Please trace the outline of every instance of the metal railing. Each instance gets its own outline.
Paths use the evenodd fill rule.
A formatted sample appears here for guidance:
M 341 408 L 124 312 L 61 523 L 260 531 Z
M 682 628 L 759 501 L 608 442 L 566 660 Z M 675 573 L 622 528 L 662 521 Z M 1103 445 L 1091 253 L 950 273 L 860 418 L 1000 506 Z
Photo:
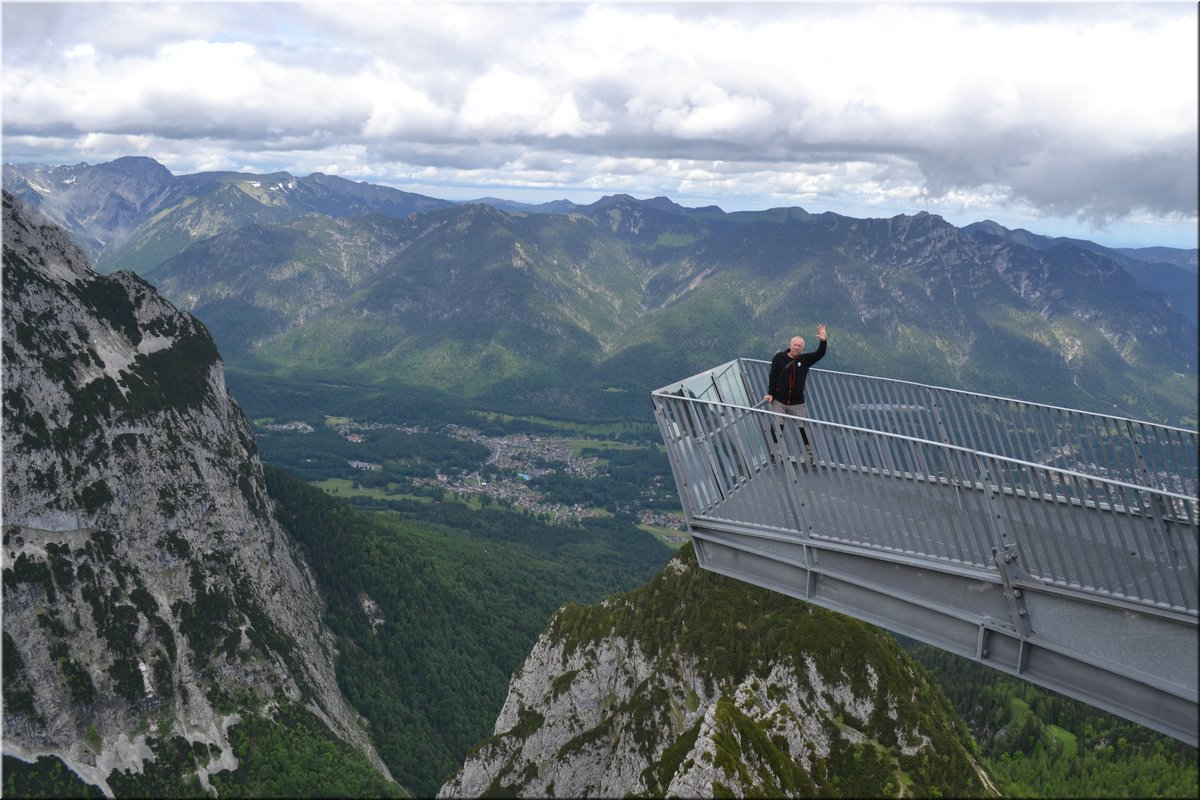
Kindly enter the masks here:
M 829 411 L 821 418 L 870 429 L 900 433 L 1009 457 L 1196 497 L 1197 432 L 1164 425 L 903 381 L 820 370 L 820 379 L 812 383 L 813 404 Z M 765 362 L 744 362 L 749 381 L 766 383 L 769 365 Z
M 1006 567 L 1042 583 L 1144 607 L 1196 617 L 1198 609 L 1197 432 L 1172 427 L 924 385 L 813 369 L 808 380 L 809 415 L 803 425 L 829 492 L 818 499 L 806 484 L 755 479 L 772 466 L 772 456 L 804 470 L 806 451 L 796 419 L 761 408 L 769 364 L 741 358 L 653 392 L 653 401 L 689 522 L 700 519 L 757 529 L 784 542 L 797 537 L 931 560 L 963 569 L 997 572 Z

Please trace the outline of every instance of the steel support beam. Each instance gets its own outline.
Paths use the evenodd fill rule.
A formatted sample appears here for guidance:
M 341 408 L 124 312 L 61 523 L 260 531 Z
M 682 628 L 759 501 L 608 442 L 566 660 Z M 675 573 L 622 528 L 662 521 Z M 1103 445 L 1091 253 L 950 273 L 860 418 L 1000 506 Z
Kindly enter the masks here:
M 1012 624 L 1013 598 L 996 574 L 951 567 L 941 569 L 919 559 L 883 558 L 879 552 L 796 541 L 696 520 L 690 530 L 701 567 L 836 611 L 951 652 L 1105 710 L 1195 746 L 1199 745 L 1200 705 L 1196 687 L 1197 627 L 1183 615 L 1149 613 L 1141 609 L 1106 606 L 1018 581 L 1022 625 Z

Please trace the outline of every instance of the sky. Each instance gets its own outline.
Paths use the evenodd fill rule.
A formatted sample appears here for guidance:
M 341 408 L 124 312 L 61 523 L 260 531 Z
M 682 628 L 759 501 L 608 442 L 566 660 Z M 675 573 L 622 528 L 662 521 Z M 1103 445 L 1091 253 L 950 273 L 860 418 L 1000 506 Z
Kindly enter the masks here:
M 5 163 L 98 164 L 129 154 L 153 157 L 177 175 L 214 170 L 332 174 L 450 200 L 498 197 L 531 204 L 566 198 L 584 204 L 618 192 L 734 211 L 789 206 L 866 218 L 928 211 L 960 226 L 984 219 L 1050 236 L 1073 236 L 1115 247 L 1197 247 L 1198 5 L 1190 0 L 1155 3 L 1004 3 L 614 2 L 58 3 L 2 1 L 2 153 Z

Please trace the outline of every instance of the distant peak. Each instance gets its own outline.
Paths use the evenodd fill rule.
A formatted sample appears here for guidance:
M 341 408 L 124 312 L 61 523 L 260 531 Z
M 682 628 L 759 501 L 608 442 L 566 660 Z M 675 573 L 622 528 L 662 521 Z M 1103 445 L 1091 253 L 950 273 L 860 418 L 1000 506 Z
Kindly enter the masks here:
M 142 156 L 121 156 L 107 163 L 111 165 L 146 165 L 163 166 L 152 157 Z
M 152 158 L 144 156 L 125 156 L 97 166 L 99 168 L 108 169 L 124 173 L 158 177 L 168 179 L 175 178 L 172 172 L 159 162 Z
M 645 200 L 641 200 L 625 193 L 619 193 L 612 195 L 607 195 L 589 206 L 584 207 L 596 210 L 615 207 L 624 208 L 641 208 L 652 209 L 673 214 L 684 214 L 687 210 L 668 198 L 661 196 Z
M 624 193 L 609 195 L 604 196 L 593 205 L 602 206 L 617 204 L 637 203 L 637 199 L 632 196 Z
M 665 196 L 658 196 L 642 202 L 645 206 L 676 214 L 680 214 L 685 213 L 687 209 Z
M 1006 228 L 993 220 L 988 219 L 968 224 L 962 230 L 969 232 L 974 232 L 976 231 L 983 232 L 998 236 L 1004 236 L 1008 231 Z

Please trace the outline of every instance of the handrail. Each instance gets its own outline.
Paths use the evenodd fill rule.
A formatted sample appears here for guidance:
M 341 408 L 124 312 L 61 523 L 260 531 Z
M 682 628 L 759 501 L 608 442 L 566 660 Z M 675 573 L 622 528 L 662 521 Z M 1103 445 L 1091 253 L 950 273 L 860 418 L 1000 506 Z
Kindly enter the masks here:
M 1194 435 L 1198 433 L 1193 430 L 1164 424 L 1138 420 L 1097 412 L 1085 411 L 1033 401 L 1022 400 L 1005 396 L 982 393 L 901 379 L 876 376 L 868 376 L 856 373 L 812 367 L 809 373 L 820 373 L 858 378 L 865 378 L 875 381 L 900 384 L 992 400 L 999 400 L 1047 410 L 1066 412 L 1104 419 L 1115 422 L 1135 421 L 1166 430 Z M 764 364 L 769 366 L 770 362 L 762 359 L 740 358 L 735 361 Z
M 1125 488 L 1151 492 L 1183 501 L 1200 502 L 1200 498 L 1110 478 L 1024 460 L 958 445 L 949 444 L 907 435 L 878 430 L 825 420 L 806 418 L 805 422 L 827 427 L 843 429 L 847 431 L 877 435 L 892 439 L 933 446 L 975 455 L 983 455 L 1016 465 L 1037 468 L 1064 475 L 1082 478 Z M 744 407 L 717 401 L 688 398 L 689 402 L 697 403 L 736 410 L 748 410 Z M 782 422 L 795 421 L 795 417 L 767 409 L 760 409 L 754 406 L 750 410 L 776 417 Z
M 933 441 L 927 439 L 823 420 L 806 418 L 805 422 L 818 426 L 883 437 L 889 439 L 934 447 L 949 451 L 957 451 L 966 455 L 986 457 L 1016 466 L 1041 470 L 1053 474 L 1090 481 L 1118 488 L 1145 492 L 1183 502 L 1200 503 L 1200 498 L 1153 487 L 1149 487 L 1115 479 L 1024 460 L 962 446 Z M 748 407 L 697 398 L 680 398 L 667 395 L 667 399 L 676 400 L 685 399 L 690 403 L 739 411 L 750 411 L 778 418 L 781 423 L 794 422 L 796 418 L 786 414 L 752 406 Z M 1052 497 L 1059 502 L 1080 502 L 1062 495 Z M 889 470 L 881 470 L 885 475 Z
M 879 431 L 905 427 L 926 432 L 921 438 L 957 444 L 1040 464 L 1070 458 L 1078 469 L 1098 477 L 1123 476 L 1128 482 L 1172 491 L 1172 482 L 1187 495 L 1196 491 L 1196 464 L 1200 454 L 1200 433 L 1173 426 L 915 382 L 814 368 L 809 375 L 809 417 L 853 424 Z M 720 397 L 755 408 L 766 388 L 767 361 L 739 358 L 652 392 L 652 396 L 687 390 L 702 400 L 720 392 L 720 384 L 730 370 L 737 366 L 742 384 L 739 398 Z

